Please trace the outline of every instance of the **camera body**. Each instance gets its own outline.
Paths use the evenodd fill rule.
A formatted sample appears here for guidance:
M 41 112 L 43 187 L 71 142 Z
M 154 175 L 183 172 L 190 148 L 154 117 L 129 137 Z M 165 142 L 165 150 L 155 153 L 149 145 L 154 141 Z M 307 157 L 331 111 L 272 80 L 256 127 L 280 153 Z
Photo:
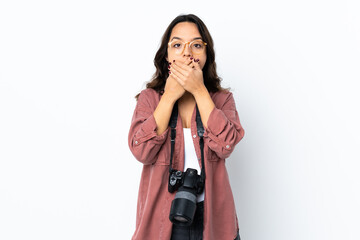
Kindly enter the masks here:
M 183 186 L 189 189 L 195 189 L 196 194 L 200 194 L 203 191 L 204 187 L 204 182 L 201 177 L 201 176 L 197 174 L 197 170 L 195 169 L 189 168 L 184 172 L 177 170 L 172 169 L 171 174 L 170 172 L 169 179 L 168 190 L 171 194 L 172 193 L 179 189 L 180 186 Z
M 168 192 L 172 193 L 178 190 L 173 201 L 171 205 L 170 214 L 169 219 L 175 224 L 183 226 L 190 226 L 193 220 L 196 210 L 196 206 L 197 194 L 200 194 L 204 189 L 204 178 L 199 175 L 198 174 L 196 169 L 188 168 L 185 173 L 177 170 L 172 170 L 169 177 Z

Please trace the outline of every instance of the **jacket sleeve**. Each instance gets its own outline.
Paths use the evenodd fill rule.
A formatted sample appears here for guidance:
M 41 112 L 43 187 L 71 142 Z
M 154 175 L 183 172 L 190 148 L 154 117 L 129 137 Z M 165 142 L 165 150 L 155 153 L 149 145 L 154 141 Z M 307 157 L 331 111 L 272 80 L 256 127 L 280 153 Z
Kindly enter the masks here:
M 228 158 L 233 151 L 236 144 L 243 138 L 244 134 L 244 130 L 241 125 L 235 103 L 232 93 L 229 93 L 223 105 L 219 108 L 215 107 L 210 114 L 207 123 L 207 127 L 204 127 L 204 141 L 210 149 L 214 151 L 219 158 L 223 159 Z
M 167 137 L 169 130 L 169 126 L 161 135 L 157 135 L 157 127 L 153 113 L 155 107 L 151 106 L 147 92 L 144 89 L 140 94 L 138 98 L 137 104 L 134 111 L 128 136 L 128 144 L 131 151 L 137 160 L 146 165 L 154 163 L 156 161 L 156 157 L 158 153 L 165 141 Z

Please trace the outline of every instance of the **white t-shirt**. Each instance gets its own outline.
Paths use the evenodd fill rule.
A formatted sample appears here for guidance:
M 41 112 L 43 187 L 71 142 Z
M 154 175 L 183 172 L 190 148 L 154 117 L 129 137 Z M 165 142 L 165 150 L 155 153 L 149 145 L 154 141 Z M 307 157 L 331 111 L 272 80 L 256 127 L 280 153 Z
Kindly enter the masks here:
M 194 144 L 192 138 L 191 132 L 191 128 L 183 128 L 184 135 L 185 151 L 184 168 L 184 172 L 185 172 L 187 168 L 197 169 L 199 176 L 201 172 L 200 164 L 199 166 L 199 161 L 197 160 L 197 156 L 195 150 Z M 205 201 L 204 200 L 204 195 L 205 189 L 201 194 L 197 196 L 197 202 Z

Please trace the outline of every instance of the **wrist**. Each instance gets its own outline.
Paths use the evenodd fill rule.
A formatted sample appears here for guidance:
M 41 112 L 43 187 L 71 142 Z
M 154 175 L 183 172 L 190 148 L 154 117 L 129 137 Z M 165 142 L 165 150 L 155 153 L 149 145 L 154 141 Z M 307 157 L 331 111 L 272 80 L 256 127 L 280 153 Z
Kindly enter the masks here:
M 205 95 L 209 95 L 207 88 L 206 89 L 205 85 L 204 85 L 192 93 L 195 99 L 201 97 Z
M 167 93 L 169 92 L 164 92 L 161 98 L 161 100 L 165 101 L 173 105 L 178 100 L 172 96 L 174 95 Z

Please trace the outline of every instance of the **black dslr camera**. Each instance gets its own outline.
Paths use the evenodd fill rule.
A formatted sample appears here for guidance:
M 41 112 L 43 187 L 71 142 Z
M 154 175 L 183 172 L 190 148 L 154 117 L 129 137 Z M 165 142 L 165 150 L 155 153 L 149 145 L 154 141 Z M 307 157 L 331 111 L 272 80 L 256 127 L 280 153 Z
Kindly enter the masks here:
M 173 201 L 171 205 L 170 214 L 169 219 L 175 224 L 183 226 L 190 226 L 193 220 L 196 211 L 197 195 L 203 192 L 204 186 L 204 178 L 197 174 L 197 169 L 188 168 L 185 173 L 177 170 L 172 169 L 169 177 L 168 192 L 172 193 L 178 190 Z

